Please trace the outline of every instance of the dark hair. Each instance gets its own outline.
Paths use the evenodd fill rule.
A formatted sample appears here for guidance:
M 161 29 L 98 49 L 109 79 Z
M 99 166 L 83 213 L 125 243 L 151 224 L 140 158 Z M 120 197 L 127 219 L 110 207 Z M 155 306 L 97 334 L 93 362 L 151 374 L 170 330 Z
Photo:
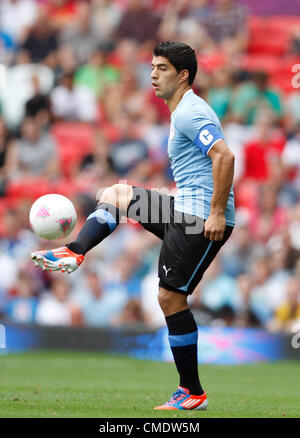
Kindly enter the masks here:
M 197 72 L 197 60 L 195 51 L 191 47 L 186 44 L 181 42 L 171 41 L 165 41 L 158 44 L 154 49 L 154 56 L 162 56 L 168 59 L 169 61 L 175 68 L 178 73 L 184 69 L 187 69 L 189 72 L 189 84 L 190 86 L 193 82 Z

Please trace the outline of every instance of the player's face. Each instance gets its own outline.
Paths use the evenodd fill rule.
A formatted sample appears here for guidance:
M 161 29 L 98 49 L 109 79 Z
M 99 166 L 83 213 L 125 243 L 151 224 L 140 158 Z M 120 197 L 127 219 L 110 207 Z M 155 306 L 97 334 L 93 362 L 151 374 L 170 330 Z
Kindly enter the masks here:
M 168 59 L 162 56 L 153 57 L 152 64 L 152 71 L 151 75 L 152 85 L 156 96 L 162 98 L 166 100 L 171 98 L 174 93 L 179 86 L 179 75 L 176 70 L 174 66 L 168 61 Z

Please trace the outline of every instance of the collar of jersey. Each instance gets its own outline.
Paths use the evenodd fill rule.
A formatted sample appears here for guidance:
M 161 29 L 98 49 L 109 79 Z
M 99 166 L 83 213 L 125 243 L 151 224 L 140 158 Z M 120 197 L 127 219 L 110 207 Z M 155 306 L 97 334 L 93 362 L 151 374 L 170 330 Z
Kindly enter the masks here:
M 177 106 L 171 115 L 171 120 L 177 111 L 180 105 L 185 97 L 188 93 L 193 92 L 192 88 L 191 90 L 190 88 L 189 90 L 185 92 L 178 104 Z

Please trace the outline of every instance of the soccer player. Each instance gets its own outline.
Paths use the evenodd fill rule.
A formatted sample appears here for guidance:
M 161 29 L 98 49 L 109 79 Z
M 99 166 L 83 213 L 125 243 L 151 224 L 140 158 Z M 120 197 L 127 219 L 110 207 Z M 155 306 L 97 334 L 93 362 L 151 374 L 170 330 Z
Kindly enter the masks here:
M 197 70 L 197 62 L 194 50 L 186 44 L 179 42 L 166 41 L 155 46 L 152 63 L 152 84 L 156 95 L 164 100 L 171 112 L 171 122 L 168 146 L 168 154 L 178 191 L 175 197 L 138 187 L 124 184 L 116 184 L 104 190 L 96 209 L 87 219 L 76 240 L 61 248 L 45 251 L 32 252 L 31 256 L 36 265 L 48 270 L 59 270 L 70 273 L 76 269 L 83 262 L 85 254 L 115 230 L 123 215 L 136 219 L 146 229 L 162 239 L 158 270 L 159 282 L 158 300 L 165 317 L 168 330 L 170 346 L 179 376 L 179 387 L 165 404 L 154 408 L 164 410 L 177 410 L 206 409 L 208 402 L 198 376 L 197 347 L 197 325 L 189 308 L 187 299 L 201 279 L 204 273 L 222 246 L 231 235 L 234 225 L 234 196 L 232 188 L 234 168 L 234 156 L 226 144 L 220 123 L 215 113 L 203 99 L 194 94 L 192 86 Z

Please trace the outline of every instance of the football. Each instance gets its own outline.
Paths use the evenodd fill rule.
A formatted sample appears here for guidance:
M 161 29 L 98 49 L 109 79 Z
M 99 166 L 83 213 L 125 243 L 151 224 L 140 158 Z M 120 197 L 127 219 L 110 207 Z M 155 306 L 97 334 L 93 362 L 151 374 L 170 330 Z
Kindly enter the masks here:
M 49 240 L 54 240 L 61 239 L 69 235 L 75 226 L 77 218 L 76 210 L 72 202 L 65 196 L 57 194 L 47 194 L 37 199 L 33 204 L 30 211 L 29 219 L 31 227 L 35 234 L 42 238 Z

